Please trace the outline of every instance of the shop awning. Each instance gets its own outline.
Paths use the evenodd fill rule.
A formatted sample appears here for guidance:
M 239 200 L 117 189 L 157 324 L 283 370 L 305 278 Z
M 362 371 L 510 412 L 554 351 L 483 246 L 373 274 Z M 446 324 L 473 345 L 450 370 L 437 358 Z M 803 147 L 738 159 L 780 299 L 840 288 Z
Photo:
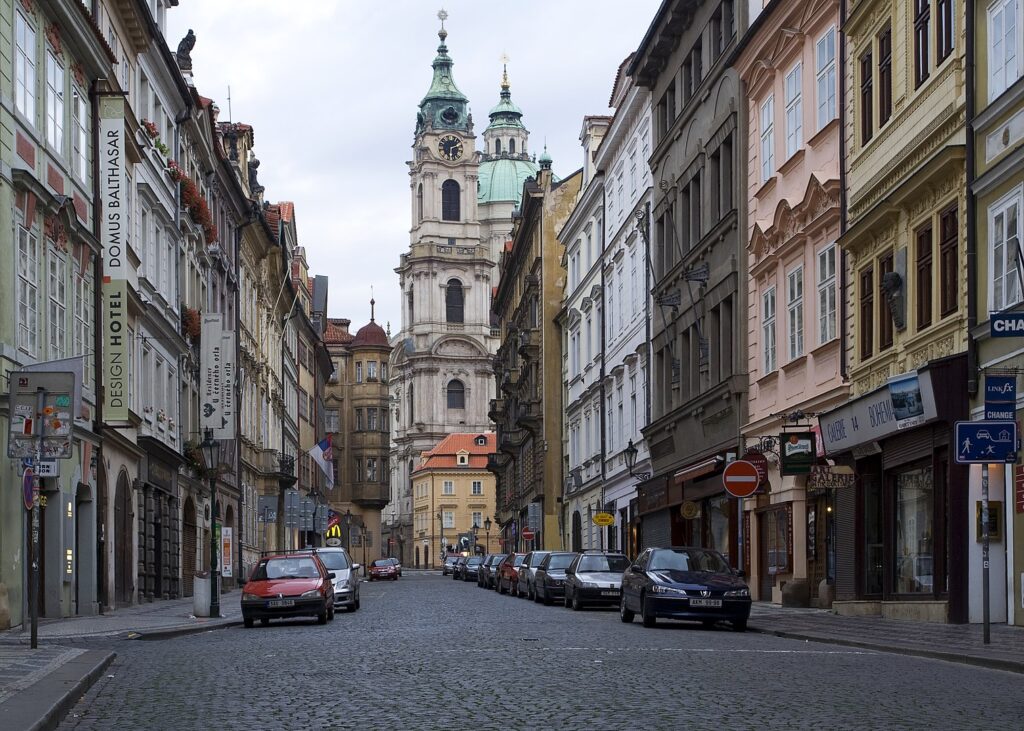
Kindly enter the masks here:
M 719 456 L 715 456 L 706 460 L 690 465 L 679 470 L 673 475 L 673 485 L 679 485 L 688 480 L 692 480 L 712 473 L 718 470 L 724 462 L 723 458 Z

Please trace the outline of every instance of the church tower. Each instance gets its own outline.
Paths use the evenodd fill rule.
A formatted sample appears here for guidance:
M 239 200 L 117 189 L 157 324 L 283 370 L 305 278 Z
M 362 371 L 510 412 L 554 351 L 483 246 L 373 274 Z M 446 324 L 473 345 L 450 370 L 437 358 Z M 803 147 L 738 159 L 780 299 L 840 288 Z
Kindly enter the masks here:
M 397 267 L 402 291 L 402 325 L 391 354 L 392 462 L 392 505 L 388 512 L 404 522 L 411 513 L 410 474 L 422 454 L 453 432 L 482 433 L 489 430 L 488 405 L 494 394 L 492 359 L 500 340 L 491 330 L 490 306 L 495 264 L 491 249 L 482 241 L 478 210 L 478 182 L 480 162 L 468 101 L 454 81 L 442 11 L 439 15 L 442 21 L 431 84 L 419 105 L 414 133 L 413 158 L 409 163 L 411 202 L 410 246 Z M 419 541 L 418 534 L 406 526 L 405 537 Z

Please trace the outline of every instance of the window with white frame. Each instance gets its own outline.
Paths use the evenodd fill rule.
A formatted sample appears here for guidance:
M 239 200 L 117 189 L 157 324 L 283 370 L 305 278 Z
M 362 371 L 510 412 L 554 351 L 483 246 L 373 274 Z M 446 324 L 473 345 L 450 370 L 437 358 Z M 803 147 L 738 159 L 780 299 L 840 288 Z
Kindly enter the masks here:
M 585 357 L 588 364 L 590 363 L 593 357 L 593 335 L 592 320 L 590 315 L 588 315 L 585 321 L 585 341 L 586 339 Z
M 817 129 L 821 129 L 832 120 L 836 118 L 837 111 L 836 104 L 836 30 L 834 26 L 828 29 L 816 44 L 816 62 L 815 67 L 816 77 Z
M 483 528 L 483 516 L 482 512 L 474 511 L 472 514 L 472 524 L 478 529 Z
M 1023 297 L 1020 286 L 1021 264 L 1020 256 L 1021 236 L 1021 213 L 1024 208 L 1024 189 L 1018 188 L 991 206 L 988 212 L 989 221 L 990 257 L 990 270 L 992 274 L 992 283 L 990 291 L 990 310 L 996 312 L 1003 310 L 1020 302 Z
M 794 154 L 803 144 L 802 131 L 802 64 L 798 62 L 785 77 L 786 129 L 786 153 L 788 158 Z
M 48 254 L 48 303 L 47 324 L 49 335 L 49 358 L 58 359 L 66 356 L 66 321 L 67 301 L 66 272 L 67 266 L 66 259 L 62 254 L 51 248 Z
M 340 414 L 339 409 L 327 407 L 329 408 L 325 408 L 325 430 L 329 433 L 337 433 L 340 429 Z
M 93 278 L 91 270 L 87 267 L 84 272 L 80 271 L 75 274 L 73 295 L 74 307 L 73 356 L 84 356 L 84 385 L 88 388 L 92 388 L 94 359 L 91 354 L 93 333 Z
M 817 281 L 819 332 L 819 343 L 823 344 L 832 340 L 837 336 L 836 315 L 837 292 L 836 287 L 836 246 L 834 242 L 817 253 Z
M 605 429 L 608 451 L 613 452 L 615 448 L 615 443 L 616 425 L 614 416 L 613 401 L 613 394 L 609 393 L 606 397 L 606 420 Z M 619 427 L 621 430 L 621 423 Z
M 770 95 L 762 104 L 760 108 L 760 146 L 761 182 L 767 182 L 774 174 L 774 96 Z
M 88 182 L 89 176 L 89 123 L 90 113 L 87 95 L 74 86 L 72 92 L 73 141 L 72 148 L 72 167 L 75 175 L 81 182 Z
M 1024 68 L 1024 6 L 1024 0 L 996 0 L 988 6 L 988 57 L 989 73 L 988 96 L 989 101 L 993 100 L 1007 89 L 1020 77 Z
M 442 512 L 443 520 L 443 527 L 447 529 L 454 529 L 455 526 L 454 511 L 446 511 L 448 510 Z
M 589 411 L 584 414 L 583 440 L 584 438 L 582 455 L 583 459 L 589 459 L 591 452 L 591 415 Z
M 15 15 L 15 108 L 35 127 L 36 79 L 36 36 L 35 31 L 19 10 Z
M 769 373 L 775 371 L 777 366 L 776 347 L 776 290 L 774 286 L 765 291 L 762 295 L 762 348 L 764 372 Z
M 574 422 L 570 428 L 570 441 L 569 448 L 570 452 L 569 457 L 570 467 L 574 467 L 580 462 L 579 445 L 579 422 Z
M 64 69 L 62 63 L 51 50 L 46 53 L 46 77 L 47 81 L 46 98 L 46 140 L 59 154 L 63 154 L 64 100 Z
M 617 268 L 617 284 L 618 298 L 617 302 L 618 306 L 617 310 L 611 309 L 609 316 L 615 315 L 617 322 L 617 331 L 620 332 L 625 328 L 625 310 L 626 300 L 624 290 L 625 275 L 623 267 Z
M 640 287 L 638 283 L 637 253 L 635 249 L 630 252 L 630 288 L 632 295 L 632 310 L 630 319 L 638 313 L 640 309 Z
M 803 267 L 800 266 L 787 274 L 787 318 L 789 353 L 789 360 L 795 359 L 804 353 L 804 336 L 803 329 L 804 325 L 803 310 Z
M 472 482 L 472 495 L 477 496 L 481 496 L 483 493 L 482 485 L 482 481 L 476 480 Z
M 619 435 L 615 441 L 615 445 L 620 445 L 624 438 L 626 430 L 624 420 L 623 385 L 621 381 L 617 385 L 616 391 L 617 399 L 617 417 L 616 422 L 619 428 L 615 433 Z
M 570 332 L 570 377 L 578 376 L 580 371 L 580 337 L 578 329 Z
M 605 328 L 606 338 L 608 342 L 613 342 L 615 334 L 615 323 L 612 315 L 615 311 L 615 290 L 613 280 L 614 274 L 609 274 L 606 284 L 608 295 L 608 303 L 605 320 Z
M 630 174 L 629 172 L 630 190 L 631 194 L 635 194 L 637 190 L 637 161 L 636 156 L 637 152 L 635 140 L 628 151 Z
M 19 225 L 18 230 L 18 335 L 17 340 L 19 349 L 33 357 L 37 357 L 38 335 L 38 318 L 39 246 L 37 236 L 27 228 Z
M 637 387 L 637 381 L 635 373 L 631 371 L 630 378 L 630 424 L 628 433 L 635 434 L 639 428 L 638 418 Z
M 449 480 L 445 480 L 443 483 L 443 495 L 454 495 L 454 485 L 453 481 Z

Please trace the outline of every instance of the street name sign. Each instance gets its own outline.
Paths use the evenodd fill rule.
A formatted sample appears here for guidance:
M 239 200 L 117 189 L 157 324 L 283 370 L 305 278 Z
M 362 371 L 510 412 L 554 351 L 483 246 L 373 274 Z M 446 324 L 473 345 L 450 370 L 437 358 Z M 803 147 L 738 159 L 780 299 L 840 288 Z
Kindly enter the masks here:
M 1015 421 L 993 421 L 961 421 L 955 423 L 955 461 L 959 464 L 978 464 L 1015 463 L 1017 456 L 1017 426 Z

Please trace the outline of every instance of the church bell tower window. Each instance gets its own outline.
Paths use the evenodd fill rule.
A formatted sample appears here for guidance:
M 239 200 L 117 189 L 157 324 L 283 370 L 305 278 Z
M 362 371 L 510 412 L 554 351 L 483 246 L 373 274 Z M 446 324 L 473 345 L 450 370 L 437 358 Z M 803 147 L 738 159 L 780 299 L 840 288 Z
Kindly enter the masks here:
M 447 221 L 460 221 L 460 186 L 455 180 L 449 179 L 442 184 L 442 220 Z
M 446 290 L 446 321 L 450 323 L 464 323 L 464 295 L 462 285 L 458 279 L 452 279 L 447 283 Z
M 510 138 L 508 145 L 508 148 L 509 154 L 515 155 L 515 140 L 514 138 Z
M 422 222 L 423 218 L 423 187 L 422 183 L 419 183 L 417 191 L 417 220 Z

